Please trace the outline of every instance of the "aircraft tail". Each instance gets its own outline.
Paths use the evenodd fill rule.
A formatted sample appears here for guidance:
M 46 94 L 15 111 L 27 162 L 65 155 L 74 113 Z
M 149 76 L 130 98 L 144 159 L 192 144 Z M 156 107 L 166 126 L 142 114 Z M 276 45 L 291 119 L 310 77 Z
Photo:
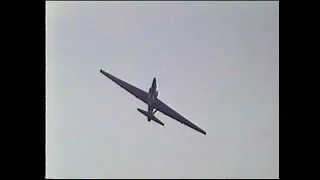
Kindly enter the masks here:
M 152 114 L 150 114 L 146 111 L 143 110 L 139 108 L 137 110 L 141 113 L 148 117 L 148 120 L 150 118 L 152 120 L 158 123 L 163 126 L 164 126 L 164 123 L 161 121 L 156 117 Z

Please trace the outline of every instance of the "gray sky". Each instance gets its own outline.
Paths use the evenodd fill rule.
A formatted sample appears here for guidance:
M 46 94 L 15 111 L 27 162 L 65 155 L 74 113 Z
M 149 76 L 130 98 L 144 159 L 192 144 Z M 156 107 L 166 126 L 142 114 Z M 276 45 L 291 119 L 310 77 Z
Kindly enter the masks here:
M 279 169 L 279 15 L 279 2 L 102 2 L 53 2 L 46 2 L 47 24 L 47 87 L 47 140 L 46 171 L 47 177 L 56 178 L 278 178 Z M 158 112 L 156 116 L 166 124 L 165 128 L 154 122 L 147 122 L 147 118 L 137 111 L 137 108 L 148 109 L 146 105 L 101 74 L 100 68 L 146 91 L 150 87 L 153 77 L 157 77 L 159 92 L 159 98 L 207 132 L 206 136 L 201 134 Z

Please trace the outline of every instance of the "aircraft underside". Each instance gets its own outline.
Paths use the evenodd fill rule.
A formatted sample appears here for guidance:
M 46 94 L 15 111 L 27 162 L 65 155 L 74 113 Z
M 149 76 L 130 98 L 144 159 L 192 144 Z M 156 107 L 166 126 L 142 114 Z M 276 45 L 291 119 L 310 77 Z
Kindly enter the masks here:
M 164 126 L 164 123 L 158 119 L 155 115 L 156 112 L 159 111 L 168 116 L 189 127 L 205 135 L 206 135 L 206 132 L 190 121 L 181 115 L 173 109 L 159 99 L 157 98 L 158 94 L 156 81 L 155 77 L 153 80 L 152 85 L 148 92 L 147 92 L 132 85 L 106 72 L 102 70 L 100 70 L 100 72 L 117 84 L 130 93 L 148 105 L 148 110 L 146 111 L 139 108 L 137 110 L 141 113 L 147 117 L 148 121 L 152 120 L 163 126 Z

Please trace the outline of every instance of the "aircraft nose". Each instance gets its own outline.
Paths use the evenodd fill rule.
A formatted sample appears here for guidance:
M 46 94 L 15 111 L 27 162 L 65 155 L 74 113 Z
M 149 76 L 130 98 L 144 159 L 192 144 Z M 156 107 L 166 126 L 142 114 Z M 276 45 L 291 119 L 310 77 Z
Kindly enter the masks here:
M 156 78 L 154 77 L 152 84 L 155 86 L 156 84 Z
M 155 76 L 152 82 L 152 87 L 155 88 L 156 88 L 157 84 L 156 86 L 156 79 Z

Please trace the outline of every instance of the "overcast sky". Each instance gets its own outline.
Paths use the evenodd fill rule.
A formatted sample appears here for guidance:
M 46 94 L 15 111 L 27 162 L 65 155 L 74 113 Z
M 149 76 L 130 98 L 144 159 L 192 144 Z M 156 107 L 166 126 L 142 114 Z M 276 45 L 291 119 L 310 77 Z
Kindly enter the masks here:
M 279 169 L 279 7 L 279 2 L 141 2 L 52 2 L 46 2 L 47 86 L 47 94 L 46 175 L 51 178 L 278 178 Z M 156 116 L 165 123 L 164 127 L 154 122 L 148 122 L 146 117 L 137 111 L 137 108 L 147 109 L 147 105 L 127 92 L 100 73 L 100 68 L 144 90 L 149 90 L 153 77 L 157 77 L 160 99 L 194 123 L 206 131 L 206 136 L 158 112 Z

